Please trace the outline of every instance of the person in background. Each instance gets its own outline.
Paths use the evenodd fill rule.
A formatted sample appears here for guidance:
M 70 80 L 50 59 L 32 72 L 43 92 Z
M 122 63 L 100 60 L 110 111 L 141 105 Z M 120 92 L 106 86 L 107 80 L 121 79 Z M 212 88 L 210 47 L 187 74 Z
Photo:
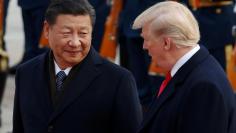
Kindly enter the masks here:
M 154 77 L 150 76 L 148 72 L 151 60 L 150 59 L 147 52 L 142 50 L 143 38 L 140 37 L 140 30 L 133 30 L 132 28 L 132 24 L 135 18 L 143 11 L 158 2 L 160 2 L 163 0 L 123 0 L 123 6 L 122 10 L 120 14 L 118 25 L 118 40 L 120 48 L 120 65 L 126 68 L 131 71 L 134 76 L 136 81 L 140 99 L 144 109 L 145 110 L 147 109 L 151 102 L 153 97 L 153 92 L 155 92 L 163 78 L 158 76 L 154 78 Z
M 24 32 L 24 38 L 25 43 L 24 48 L 24 53 L 22 58 L 20 62 L 9 69 L 9 73 L 11 74 L 15 74 L 17 67 L 21 64 L 35 57 L 40 54 L 45 53 L 43 52 L 47 51 L 47 48 L 40 48 L 39 46 L 39 42 L 41 35 L 43 26 L 44 16 L 46 10 L 50 2 L 50 0 L 18 0 L 18 5 L 21 7 L 22 11 L 23 24 Z
M 0 128 L 2 125 L 1 112 L 3 96 L 5 88 L 6 81 L 8 72 L 8 62 L 9 58 L 7 53 L 6 50 L 5 40 L 4 38 L 6 31 L 6 20 L 8 8 L 9 2 L 9 0 L 0 0 L 0 7 L 1 5 L 0 14 L 0 46 Z
M 7 23 L 6 23 L 8 11 L 9 4 L 10 0 L 3 0 L 3 47 L 6 51 L 6 46 L 4 36 L 5 36 Z
M 95 12 L 92 6 L 85 0 L 56 0 L 51 3 L 46 12 L 44 26 L 44 32 L 45 36 L 49 41 L 50 51 L 45 53 L 22 65 L 18 68 L 16 76 L 16 87 L 13 116 L 13 133 L 43 133 L 47 132 L 62 133 L 72 133 L 76 132 L 85 133 L 136 133 L 138 127 L 142 119 L 142 112 L 139 100 L 135 81 L 131 73 L 125 69 L 102 58 L 91 45 L 92 31 L 95 21 Z
M 135 19 L 133 26 L 134 29 L 142 29 L 141 35 L 144 39 L 143 49 L 148 51 L 153 60 L 158 60 L 157 65 L 166 70 L 169 71 L 159 90 L 153 103 L 146 115 L 139 129 L 138 133 L 236 133 L 236 111 L 235 98 L 230 84 L 223 69 L 213 56 L 208 51 L 205 47 L 198 44 L 200 37 L 199 27 L 197 22 L 190 10 L 182 4 L 173 1 L 159 2 L 142 13 Z
M 99 51 L 101 46 L 102 38 L 103 38 L 105 25 L 106 19 L 109 13 L 111 5 L 111 1 L 113 0 L 88 0 L 95 9 L 97 18 L 98 18 L 95 23 L 93 31 L 92 40 L 92 44 L 95 49 L 95 50 Z
M 232 0 L 181 0 L 179 1 L 182 2 L 187 5 L 194 15 L 197 20 L 199 24 L 200 31 L 201 37 L 199 43 L 200 45 L 204 45 L 207 48 L 211 55 L 213 55 L 223 68 L 225 71 L 226 69 L 226 56 L 225 47 L 228 45 L 233 45 L 234 43 L 234 38 L 231 31 L 232 27 L 236 22 L 236 15 L 233 11 L 234 5 L 234 1 Z

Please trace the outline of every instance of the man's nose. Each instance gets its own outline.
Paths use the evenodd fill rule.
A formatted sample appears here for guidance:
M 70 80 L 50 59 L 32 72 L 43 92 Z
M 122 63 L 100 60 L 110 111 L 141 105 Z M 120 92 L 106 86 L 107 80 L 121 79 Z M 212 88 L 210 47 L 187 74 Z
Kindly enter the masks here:
M 70 41 L 69 44 L 69 45 L 73 47 L 77 47 L 81 45 L 81 39 L 77 36 L 73 36 Z

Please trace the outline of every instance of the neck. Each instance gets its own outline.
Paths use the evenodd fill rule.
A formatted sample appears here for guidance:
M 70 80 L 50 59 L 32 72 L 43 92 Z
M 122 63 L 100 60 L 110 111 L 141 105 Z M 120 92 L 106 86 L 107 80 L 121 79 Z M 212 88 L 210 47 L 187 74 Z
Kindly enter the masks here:
M 169 69 L 167 70 L 171 70 L 175 64 L 176 64 L 178 60 L 191 50 L 195 47 L 185 47 L 177 48 L 177 47 L 171 51 L 170 50 L 170 54 L 168 54 L 169 56 L 168 55 L 168 60 L 169 64 L 167 68 Z

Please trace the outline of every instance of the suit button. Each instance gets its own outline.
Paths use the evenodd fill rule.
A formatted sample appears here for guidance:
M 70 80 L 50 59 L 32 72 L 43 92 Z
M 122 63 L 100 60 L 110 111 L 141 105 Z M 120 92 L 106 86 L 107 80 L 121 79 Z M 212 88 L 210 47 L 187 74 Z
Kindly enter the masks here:
M 54 127 L 51 125 L 49 126 L 48 127 L 48 133 L 52 133 Z

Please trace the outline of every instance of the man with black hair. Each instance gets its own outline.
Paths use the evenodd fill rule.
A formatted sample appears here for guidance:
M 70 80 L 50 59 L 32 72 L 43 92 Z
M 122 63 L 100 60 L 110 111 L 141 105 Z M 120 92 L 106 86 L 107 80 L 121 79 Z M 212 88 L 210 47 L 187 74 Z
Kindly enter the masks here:
M 141 106 L 139 102 L 137 91 L 134 79 L 130 72 L 100 57 L 98 53 L 91 47 L 92 30 L 95 20 L 95 13 L 93 7 L 85 0 L 54 0 L 47 10 L 44 25 L 44 32 L 45 36 L 49 41 L 50 51 L 20 66 L 16 75 L 16 87 L 13 118 L 13 133 L 43 133 L 47 132 L 62 133 L 73 133 L 77 132 L 82 133 L 135 133 L 142 119 L 142 115 Z

